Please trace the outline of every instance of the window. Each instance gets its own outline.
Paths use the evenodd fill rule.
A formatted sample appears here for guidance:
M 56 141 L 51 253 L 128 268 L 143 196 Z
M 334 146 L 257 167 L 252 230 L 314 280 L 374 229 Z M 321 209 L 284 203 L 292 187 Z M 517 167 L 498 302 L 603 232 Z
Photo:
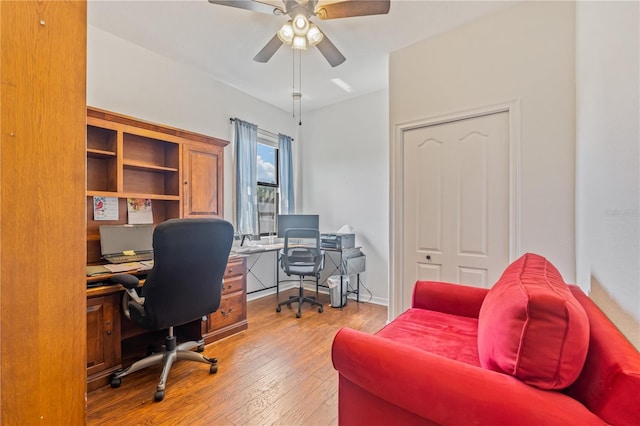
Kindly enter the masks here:
M 261 236 L 268 235 L 275 235 L 277 230 L 277 225 L 276 220 L 278 212 L 278 190 L 279 186 L 278 171 L 278 150 L 272 142 L 259 138 L 257 146 L 257 178 L 258 218 L 259 233 Z

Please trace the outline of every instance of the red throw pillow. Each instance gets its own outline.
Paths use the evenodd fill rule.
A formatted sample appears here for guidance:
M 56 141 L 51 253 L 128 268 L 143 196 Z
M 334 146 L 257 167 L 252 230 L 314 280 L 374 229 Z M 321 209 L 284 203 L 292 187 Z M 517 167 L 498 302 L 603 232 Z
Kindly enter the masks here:
M 574 297 L 556 268 L 542 256 L 528 253 L 509 265 L 499 280 L 489 291 L 480 309 L 478 323 L 478 347 L 480 364 L 485 368 L 514 376 L 526 383 L 542 389 L 561 389 L 567 387 L 577 379 L 586 358 L 589 340 L 589 321 L 583 307 Z

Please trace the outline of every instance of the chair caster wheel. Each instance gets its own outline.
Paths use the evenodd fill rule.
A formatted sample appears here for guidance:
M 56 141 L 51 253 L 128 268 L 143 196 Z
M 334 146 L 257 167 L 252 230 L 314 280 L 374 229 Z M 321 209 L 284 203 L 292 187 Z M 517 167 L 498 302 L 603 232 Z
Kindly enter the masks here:
M 323 312 L 323 308 L 321 305 L 318 309 L 318 312 L 321 313 Z
M 204 351 L 205 349 L 205 345 L 203 344 L 201 345 L 200 345 L 196 348 L 196 352 L 200 353 Z
M 296 314 L 296 318 L 301 318 L 301 313 L 299 312 L 297 313 Z
M 276 308 L 276 312 L 279 312 L 277 313 L 281 312 L 281 306 L 277 306 Z
M 218 370 L 218 366 L 216 365 L 211 365 L 210 367 L 209 374 L 216 374 Z
M 115 378 L 115 377 L 111 379 L 111 383 L 110 384 L 112 388 L 119 388 L 121 384 L 121 379 L 119 378 Z
M 157 390 L 154 395 L 154 401 L 159 402 L 163 400 L 165 395 L 164 390 Z

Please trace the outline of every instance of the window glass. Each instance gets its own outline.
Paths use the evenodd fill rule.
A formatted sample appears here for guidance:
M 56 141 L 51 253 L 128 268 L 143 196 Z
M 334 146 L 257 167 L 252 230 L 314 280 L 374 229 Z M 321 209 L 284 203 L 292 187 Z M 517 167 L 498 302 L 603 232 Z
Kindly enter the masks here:
M 277 231 L 278 197 L 278 166 L 277 162 L 278 154 L 278 150 L 273 146 L 265 144 L 259 142 L 257 146 L 257 180 L 258 185 L 257 189 L 258 193 L 258 217 L 259 231 L 260 235 L 275 235 Z
M 277 148 L 260 143 L 257 143 L 257 179 L 259 183 L 274 185 L 278 185 L 277 166 Z
M 276 224 L 277 212 L 277 187 L 258 185 L 258 218 L 260 235 L 275 235 L 277 230 Z

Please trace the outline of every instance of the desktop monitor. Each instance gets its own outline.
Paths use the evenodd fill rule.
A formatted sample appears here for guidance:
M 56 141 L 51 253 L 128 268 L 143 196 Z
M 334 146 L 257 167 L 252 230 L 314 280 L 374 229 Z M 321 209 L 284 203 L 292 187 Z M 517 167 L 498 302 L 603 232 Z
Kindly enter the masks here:
M 319 228 L 319 215 L 293 214 L 288 215 L 278 215 L 278 223 L 277 234 L 278 238 L 284 238 L 284 234 L 286 229 L 295 228 L 306 228 L 318 230 Z

